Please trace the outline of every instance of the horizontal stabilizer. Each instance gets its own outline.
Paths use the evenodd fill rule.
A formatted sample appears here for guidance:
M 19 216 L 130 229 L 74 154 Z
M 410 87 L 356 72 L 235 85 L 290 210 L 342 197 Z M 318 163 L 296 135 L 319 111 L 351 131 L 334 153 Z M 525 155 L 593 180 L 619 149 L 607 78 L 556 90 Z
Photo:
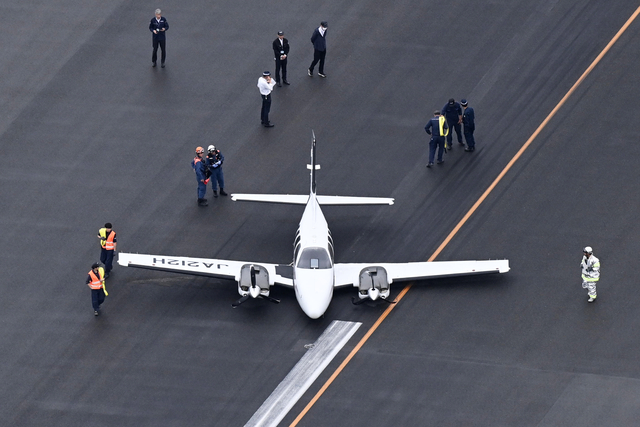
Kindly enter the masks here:
M 306 205 L 309 199 L 309 195 L 291 195 L 287 194 L 283 195 L 255 194 L 231 194 L 231 199 L 234 201 L 244 201 L 267 202 L 272 203 L 293 204 Z
M 346 196 L 330 196 L 316 195 L 316 199 L 320 205 L 394 205 L 394 198 Z M 232 194 L 231 199 L 235 201 L 248 201 L 305 205 L 309 200 L 310 195 L 291 195 L 287 194 L 279 195 L 257 194 Z
M 369 197 L 349 196 L 327 196 L 319 195 L 315 197 L 320 205 L 394 205 L 394 198 Z

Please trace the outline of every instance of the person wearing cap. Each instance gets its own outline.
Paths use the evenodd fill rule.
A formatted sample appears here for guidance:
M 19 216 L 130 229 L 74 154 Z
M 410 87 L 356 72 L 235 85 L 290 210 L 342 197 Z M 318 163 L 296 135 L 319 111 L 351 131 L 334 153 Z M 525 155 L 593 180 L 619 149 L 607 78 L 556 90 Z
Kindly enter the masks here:
M 155 16 L 150 20 L 149 29 L 152 33 L 153 50 L 152 59 L 153 67 L 157 67 L 157 56 L 158 46 L 161 50 L 161 67 L 165 68 L 166 52 L 166 36 L 165 34 L 169 27 L 167 20 L 160 14 L 162 13 L 161 9 L 155 9 Z
M 313 71 L 315 66 L 319 61 L 318 75 L 324 78 L 327 76 L 324 73 L 324 65 L 326 53 L 326 31 L 328 25 L 326 21 L 322 21 L 319 27 L 315 29 L 313 33 L 311 38 L 311 42 L 314 47 L 314 58 L 308 70 L 308 75 L 313 77 Z
M 582 288 L 588 290 L 588 302 L 591 303 L 595 301 L 597 296 L 596 285 L 600 277 L 600 262 L 598 258 L 594 256 L 592 247 L 588 246 L 583 249 L 583 256 L 581 264 L 582 274 Z
M 100 228 L 97 236 L 100 240 L 101 250 L 100 261 L 105 267 L 105 278 L 109 277 L 110 271 L 112 270 L 112 266 L 115 250 L 116 252 L 117 243 L 116 232 L 112 228 L 112 223 L 106 222 L 103 228 Z
M 443 153 L 445 150 L 445 137 L 449 132 L 449 128 L 445 119 L 442 115 L 440 111 L 436 110 L 434 113 L 434 117 L 429 121 L 425 127 L 425 131 L 431 136 L 429 146 L 429 162 L 426 167 L 430 168 L 433 164 L 436 150 L 438 147 L 438 152 L 437 163 L 440 164 L 444 163 L 443 157 Z
M 282 31 L 277 32 L 278 36 L 273 42 L 272 47 L 274 52 L 275 64 L 275 78 L 277 86 L 281 88 L 280 71 L 282 69 L 282 81 L 285 85 L 289 85 L 289 82 L 287 80 L 287 61 L 289 50 L 289 44 Z
M 258 80 L 257 86 L 259 89 L 262 99 L 261 118 L 261 122 L 264 127 L 273 127 L 274 125 L 270 123 L 269 119 L 269 115 L 271 103 L 271 92 L 273 88 L 276 83 L 272 79 L 269 71 L 265 71 L 262 76 Z
M 206 173 L 206 166 L 203 158 L 204 150 L 202 147 L 198 146 L 195 151 L 195 156 L 191 163 L 191 165 L 195 172 L 198 184 L 197 191 L 198 197 L 197 202 L 198 206 L 207 206 L 208 204 L 207 199 L 204 197 L 206 193 L 206 186 L 207 182 Z
M 468 107 L 468 103 L 466 99 L 461 99 L 461 105 L 463 109 L 463 114 L 462 121 L 464 128 L 463 132 L 467 145 L 465 149 L 466 152 L 473 152 L 475 149 L 475 140 L 473 135 L 475 128 L 475 116 L 473 107 Z
M 447 104 L 442 108 L 441 113 L 445 118 L 450 129 L 455 129 L 457 138 L 460 145 L 464 145 L 462 141 L 461 125 L 462 121 L 462 109 L 460 105 L 454 98 L 450 98 Z M 452 149 L 452 144 L 453 130 L 451 130 L 447 136 L 447 145 L 444 147 L 447 149 Z
M 98 317 L 99 313 L 100 305 L 104 302 L 106 293 L 104 288 L 105 276 L 104 270 L 99 263 L 94 263 L 88 273 L 86 283 L 91 290 L 92 304 L 94 311 L 94 315 Z
M 227 194 L 224 190 L 224 178 L 222 169 L 222 165 L 224 161 L 224 157 L 220 151 L 213 145 L 208 145 L 208 152 L 206 160 L 206 166 L 210 172 L 210 176 L 214 198 L 218 197 L 217 187 L 219 183 L 220 189 L 220 195 L 227 196 Z

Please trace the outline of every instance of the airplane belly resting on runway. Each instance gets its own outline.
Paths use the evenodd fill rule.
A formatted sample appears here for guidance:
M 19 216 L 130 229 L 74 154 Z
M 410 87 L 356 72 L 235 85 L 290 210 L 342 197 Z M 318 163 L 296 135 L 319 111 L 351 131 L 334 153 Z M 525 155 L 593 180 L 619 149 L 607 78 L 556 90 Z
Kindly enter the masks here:
M 294 264 L 282 264 L 143 254 L 119 253 L 118 263 L 123 266 L 157 270 L 235 280 L 241 298 L 231 305 L 235 308 L 249 299 L 262 298 L 275 303 L 281 302 L 270 296 L 270 288 L 275 284 L 294 288 L 299 305 L 306 315 L 314 320 L 326 313 L 332 298 L 334 287 L 351 286 L 358 288 L 359 301 L 352 300 L 356 305 L 368 300 L 382 300 L 390 303 L 390 286 L 393 282 L 492 273 L 505 273 L 510 270 L 508 260 L 423 262 L 351 264 L 333 263 L 333 241 L 320 205 L 391 205 L 395 202 L 392 198 L 341 196 L 321 196 L 316 194 L 315 171 L 320 169 L 315 160 L 316 141 L 313 135 L 310 161 L 310 195 L 276 195 L 232 194 L 231 199 L 237 200 L 306 205 L 294 243 Z

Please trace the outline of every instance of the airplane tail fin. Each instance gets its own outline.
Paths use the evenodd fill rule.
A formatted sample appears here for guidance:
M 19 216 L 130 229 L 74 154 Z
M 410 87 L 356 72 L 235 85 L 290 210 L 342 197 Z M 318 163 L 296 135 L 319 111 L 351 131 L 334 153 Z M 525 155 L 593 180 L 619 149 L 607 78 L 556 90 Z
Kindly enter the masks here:
M 310 181 L 311 179 L 310 187 L 310 191 L 312 194 L 316 194 L 316 190 L 315 173 L 316 170 L 320 169 L 320 165 L 316 165 L 316 139 L 314 131 L 312 129 L 312 140 L 310 158 L 310 163 L 307 167 L 310 171 Z

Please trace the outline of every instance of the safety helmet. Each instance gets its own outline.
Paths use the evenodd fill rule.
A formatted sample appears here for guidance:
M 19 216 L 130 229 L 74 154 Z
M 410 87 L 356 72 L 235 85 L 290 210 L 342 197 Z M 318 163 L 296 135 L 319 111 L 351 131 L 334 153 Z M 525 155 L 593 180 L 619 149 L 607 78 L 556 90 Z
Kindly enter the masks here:
M 100 263 L 94 263 L 91 268 L 94 269 L 98 268 L 100 267 Z
M 204 149 L 200 146 L 198 146 L 195 151 L 197 153 L 204 153 Z
M 213 145 L 209 145 L 208 148 L 208 152 L 214 152 L 216 149 L 217 148 Z
M 585 253 L 592 254 L 593 252 L 593 251 L 592 247 L 588 246 L 586 246 L 585 248 L 584 246 L 583 252 Z

